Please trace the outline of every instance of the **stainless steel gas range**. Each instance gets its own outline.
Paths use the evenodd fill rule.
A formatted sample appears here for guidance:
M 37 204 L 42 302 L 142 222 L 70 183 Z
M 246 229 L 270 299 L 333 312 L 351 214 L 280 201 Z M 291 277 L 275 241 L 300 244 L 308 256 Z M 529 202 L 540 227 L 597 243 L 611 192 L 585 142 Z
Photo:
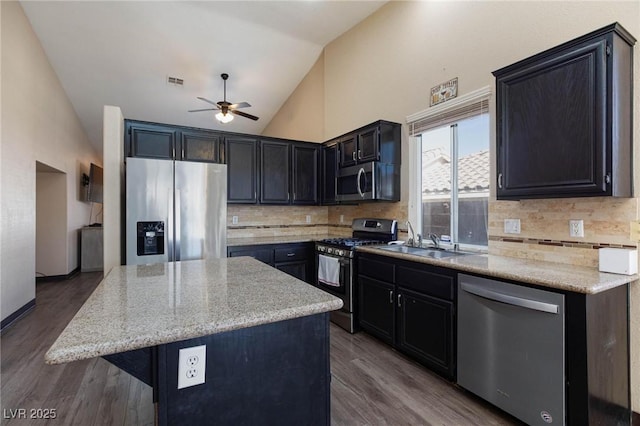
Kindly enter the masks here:
M 316 286 L 342 299 L 344 303 L 343 309 L 331 313 L 331 321 L 353 334 L 357 329 L 357 289 L 355 259 L 355 250 L 356 246 L 383 244 L 397 239 L 397 220 L 361 218 L 352 220 L 352 238 L 331 238 L 316 242 Z

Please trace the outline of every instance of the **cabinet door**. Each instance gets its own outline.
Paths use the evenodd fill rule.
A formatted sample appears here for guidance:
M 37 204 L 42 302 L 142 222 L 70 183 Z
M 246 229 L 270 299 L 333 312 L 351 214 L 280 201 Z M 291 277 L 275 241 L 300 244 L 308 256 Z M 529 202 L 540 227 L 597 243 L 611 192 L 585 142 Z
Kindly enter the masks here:
M 454 371 L 453 364 L 453 303 L 399 288 L 396 302 L 398 306 L 398 323 L 397 346 L 427 366 L 449 378 L 453 378 Z
M 359 321 L 360 325 L 364 330 L 386 342 L 393 345 L 395 324 L 394 307 L 394 286 L 381 281 L 368 278 L 360 275 L 358 279 L 359 291 L 358 289 L 359 299 L 358 303 L 359 309 Z
M 276 268 L 282 271 L 303 281 L 307 282 L 307 261 L 297 261 L 299 262 L 277 263 L 275 265 Z
M 353 133 L 355 134 L 344 136 L 339 143 L 339 166 L 342 167 L 348 166 L 356 164 L 357 146 L 357 134 Z
M 497 195 L 499 199 L 507 199 L 607 195 L 611 188 L 611 177 L 606 160 L 607 152 L 606 136 L 607 116 L 607 44 L 605 38 L 599 38 L 519 66 L 515 66 L 503 75 L 496 71 L 497 101 L 497 128 L 498 158 Z
M 273 249 L 270 247 L 246 246 L 238 246 L 234 247 L 228 247 L 227 252 L 228 257 L 236 257 L 247 256 L 252 257 L 266 264 L 273 265 Z
M 175 159 L 175 147 L 178 133 L 177 128 L 149 124 L 137 123 L 132 123 L 127 123 L 127 134 L 129 143 L 127 145 L 127 156 L 136 157 L 160 159 Z
M 258 202 L 257 193 L 257 163 L 256 159 L 257 153 L 257 141 L 253 139 L 229 137 L 225 139 L 225 150 L 228 178 L 228 203 L 235 203 L 254 204 Z
M 359 133 L 358 135 L 357 158 L 358 162 L 375 161 L 379 161 L 379 130 L 377 126 Z
M 338 160 L 337 155 L 338 151 L 337 144 L 329 146 L 324 146 L 322 149 L 322 168 L 321 191 L 321 201 L 323 205 L 336 204 L 337 176 L 337 172 Z
M 210 162 L 215 163 L 220 163 L 220 148 L 221 136 L 217 134 L 208 132 L 197 132 L 183 131 L 181 138 L 181 146 L 180 159 L 184 161 Z
M 261 141 L 260 158 L 260 180 L 261 184 L 260 203 L 265 204 L 289 204 L 290 200 L 289 189 L 290 167 L 289 143 L 276 141 L 265 141 Z
M 312 144 L 303 144 L 305 145 L 292 144 L 292 174 L 293 204 L 297 204 L 314 205 L 318 204 L 318 159 L 319 147 Z

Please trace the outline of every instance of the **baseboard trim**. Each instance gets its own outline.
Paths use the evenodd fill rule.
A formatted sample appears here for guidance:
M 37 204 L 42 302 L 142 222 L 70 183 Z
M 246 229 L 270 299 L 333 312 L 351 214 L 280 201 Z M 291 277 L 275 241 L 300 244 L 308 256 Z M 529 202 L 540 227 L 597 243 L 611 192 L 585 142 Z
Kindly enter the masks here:
M 640 413 L 638 412 L 633 411 L 632 414 L 631 425 L 634 426 L 640 426 Z
M 75 275 L 80 272 L 80 267 L 78 267 L 65 275 L 58 275 L 48 276 L 36 277 L 36 283 L 46 282 L 61 281 L 66 280 L 71 278 Z
M 29 312 L 29 311 L 35 307 L 36 302 L 35 298 L 33 299 L 0 322 L 0 331 L 2 331 L 11 324 L 18 319 Z

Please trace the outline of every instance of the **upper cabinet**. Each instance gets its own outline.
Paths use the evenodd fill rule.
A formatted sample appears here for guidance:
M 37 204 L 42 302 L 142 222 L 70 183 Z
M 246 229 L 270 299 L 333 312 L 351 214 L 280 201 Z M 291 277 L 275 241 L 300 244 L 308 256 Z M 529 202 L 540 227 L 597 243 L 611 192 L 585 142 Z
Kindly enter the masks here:
M 225 138 L 224 159 L 227 165 L 227 202 L 233 204 L 258 204 L 257 143 L 256 139 L 248 137 L 229 136 Z
M 336 194 L 337 196 L 337 179 L 338 157 L 338 146 L 336 141 L 325 144 L 322 148 L 321 161 L 322 174 L 320 187 L 321 195 L 321 201 L 323 205 L 337 204 Z
M 260 204 L 280 204 L 317 205 L 319 200 L 318 194 L 319 172 L 319 144 L 270 139 L 263 139 L 260 144 Z
M 167 126 L 151 123 L 132 121 L 127 120 L 125 123 L 125 155 L 128 157 L 140 157 L 158 159 L 173 159 L 175 156 L 176 146 L 178 138 L 178 128 L 171 126 Z
M 292 172 L 291 176 L 292 200 L 293 204 L 317 205 L 319 201 L 318 189 L 319 177 L 319 159 L 320 147 L 318 144 L 306 143 L 293 143 L 291 146 L 291 158 Z
M 167 125 L 129 120 L 125 120 L 125 152 L 127 157 L 136 157 L 187 161 L 208 162 L 217 163 L 221 162 L 221 145 L 222 137 L 221 133 L 203 129 Z
M 510 199 L 600 196 L 632 197 L 632 47 L 636 41 L 626 30 L 616 23 L 494 72 L 496 79 L 497 109 L 497 199 Z
M 340 137 L 338 142 L 339 158 L 339 167 L 346 167 L 361 163 L 376 161 L 380 161 L 386 163 L 400 164 L 400 148 L 401 128 L 400 124 L 387 122 L 381 120 L 368 125 Z

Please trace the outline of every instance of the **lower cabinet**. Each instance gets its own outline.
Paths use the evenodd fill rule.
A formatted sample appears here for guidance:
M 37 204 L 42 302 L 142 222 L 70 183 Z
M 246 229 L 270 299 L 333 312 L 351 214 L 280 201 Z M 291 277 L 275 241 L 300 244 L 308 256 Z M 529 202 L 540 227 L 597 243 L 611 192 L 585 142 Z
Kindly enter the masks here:
M 359 289 L 359 321 L 362 328 L 385 342 L 389 344 L 393 344 L 395 324 L 394 305 L 395 295 L 395 290 L 394 285 L 364 276 L 360 275 L 358 279 Z
M 359 253 L 358 262 L 359 321 L 361 328 L 450 380 L 455 380 L 455 360 L 454 305 L 456 276 L 454 272 L 442 268 L 363 253 Z
M 314 246 L 312 242 L 304 243 L 264 244 L 260 245 L 228 246 L 227 251 L 227 257 L 251 256 L 261 261 L 301 280 L 311 284 L 315 282 L 314 267 L 315 261 Z

